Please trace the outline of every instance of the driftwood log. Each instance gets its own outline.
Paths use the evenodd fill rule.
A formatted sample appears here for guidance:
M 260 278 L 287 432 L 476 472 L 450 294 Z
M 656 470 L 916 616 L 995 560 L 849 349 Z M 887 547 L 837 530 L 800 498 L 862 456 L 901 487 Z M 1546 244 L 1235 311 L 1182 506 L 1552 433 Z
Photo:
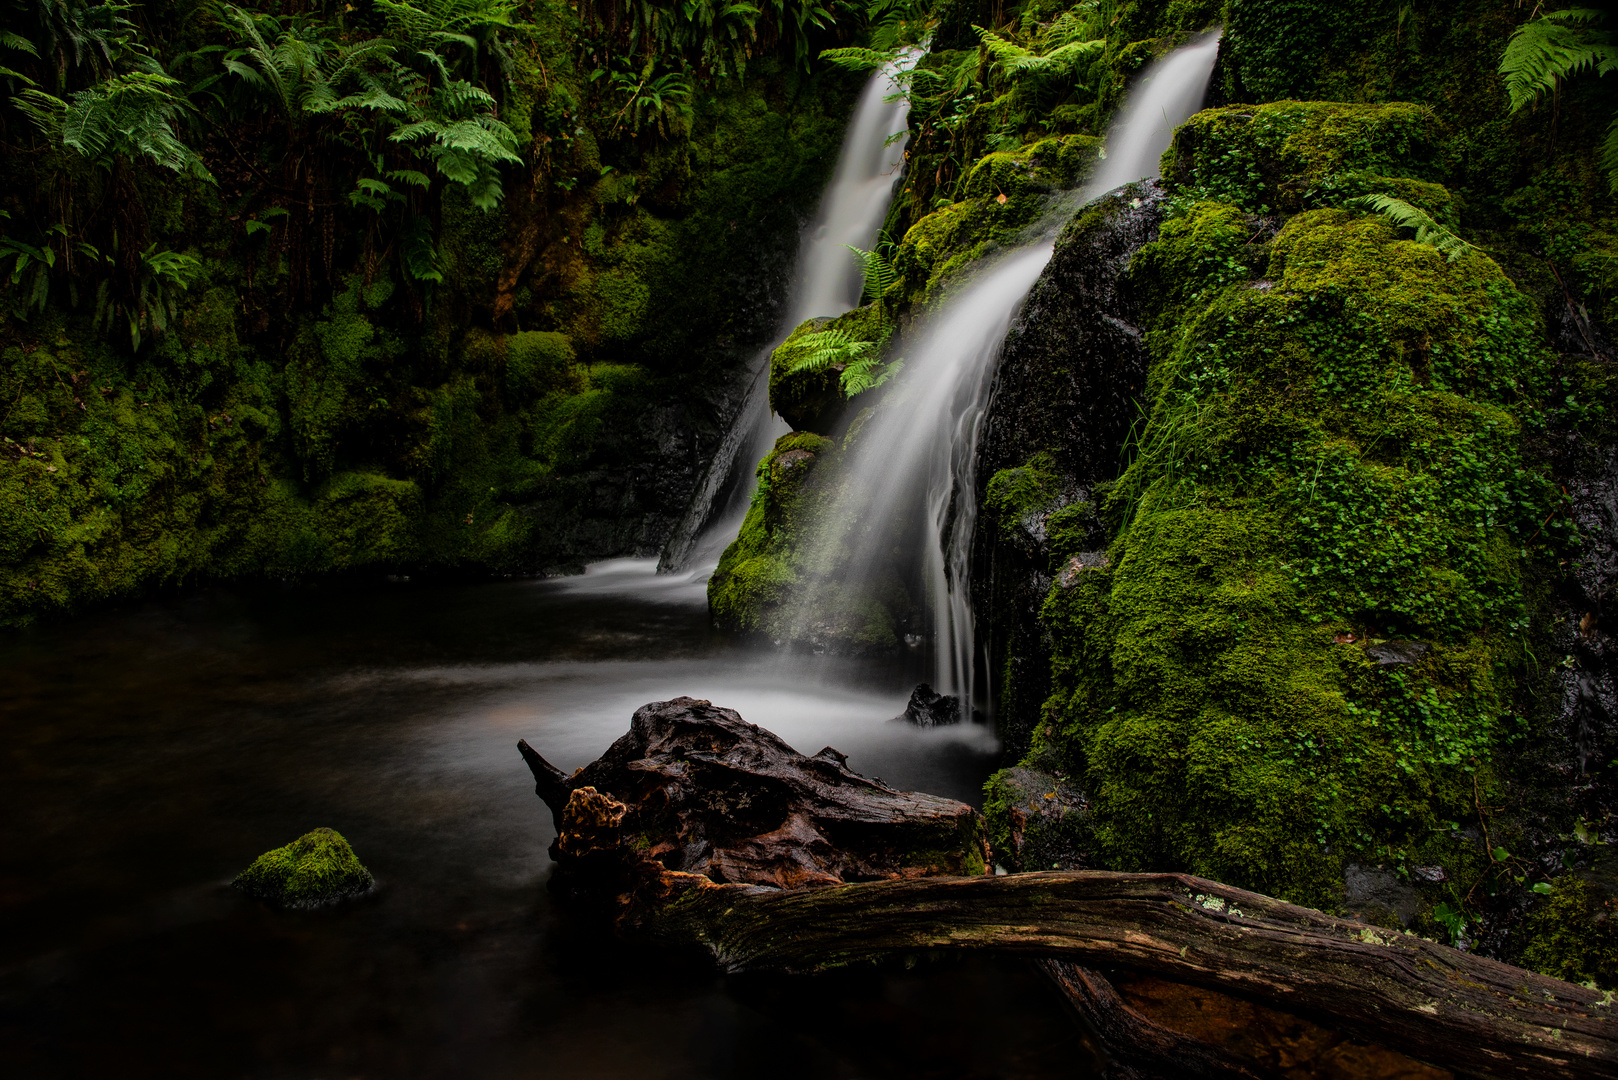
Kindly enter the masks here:
M 557 823 L 555 885 L 564 895 L 608 916 L 626 938 L 706 951 L 721 968 L 807 971 L 925 949 L 1007 949 L 1062 962 L 1067 968 L 1046 969 L 1076 1003 L 1110 1023 L 1135 1023 L 1106 1000 L 1111 988 L 1089 968 L 1116 966 L 1241 997 L 1303 1016 L 1457 1073 L 1491 1077 L 1618 1077 L 1618 1000 L 1610 993 L 1588 989 L 1404 934 L 1347 920 L 1185 874 L 1136 874 L 1087 871 L 989 875 L 981 821 L 970 808 L 953 800 L 897 791 L 853 773 L 830 747 L 809 758 L 730 711 L 686 698 L 643 706 L 626 734 L 601 758 L 569 778 L 524 743 L 518 744 Z M 1171 1044 L 1163 1049 L 1184 1075 L 1257 1076 L 1263 1072 Z

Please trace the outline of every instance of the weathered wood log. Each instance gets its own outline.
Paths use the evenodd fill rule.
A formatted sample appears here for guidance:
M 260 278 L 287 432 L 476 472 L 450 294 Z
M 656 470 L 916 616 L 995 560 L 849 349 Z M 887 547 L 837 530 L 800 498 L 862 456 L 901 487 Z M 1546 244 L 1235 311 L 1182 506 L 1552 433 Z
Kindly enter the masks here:
M 639 929 L 669 944 L 700 944 L 727 970 L 774 968 L 802 971 L 892 954 L 938 948 L 999 948 L 1053 956 L 1085 965 L 1115 964 L 1248 997 L 1287 1011 L 1316 1016 L 1333 1026 L 1458 1072 L 1501 1077 L 1612 1077 L 1618 1074 L 1618 1003 L 1613 994 L 1580 987 L 1404 934 L 1341 919 L 1189 875 L 1051 871 L 995 877 L 914 879 L 742 896 L 722 886 L 684 892 Z
M 518 746 L 536 779 L 536 791 L 552 810 L 558 834 L 550 853 L 559 865 L 552 886 L 565 894 L 594 901 L 625 929 L 644 919 L 655 921 L 672 897 L 690 889 L 722 884 L 765 892 L 926 875 L 984 873 L 989 853 L 982 821 L 968 804 L 928 794 L 898 791 L 848 770 L 844 756 L 830 746 L 807 758 L 773 734 L 705 701 L 680 698 L 646 705 L 635 712 L 630 729 L 604 755 L 569 778 L 522 741 Z
M 1408 935 L 1339 918 L 1189 875 L 1081 871 L 984 876 L 986 850 L 976 813 L 953 800 L 896 791 L 851 772 L 833 749 L 805 758 L 773 735 L 705 702 L 678 698 L 637 710 L 630 731 L 596 762 L 567 777 L 522 743 L 539 794 L 557 817 L 555 884 L 564 894 L 610 916 L 618 932 L 632 939 L 706 951 L 723 970 L 771 968 L 801 972 L 935 948 L 1002 948 L 1090 967 L 1114 965 L 1259 1001 L 1457 1072 L 1490 1077 L 1618 1077 L 1618 1003 L 1613 994 L 1586 989 Z
M 1279 1074 L 1244 1061 L 1203 1042 L 1157 1024 L 1129 1006 L 1106 979 L 1093 970 L 1062 960 L 1041 957 L 1034 964 L 1057 986 L 1074 1009 L 1084 1029 L 1102 1046 L 1108 1058 L 1105 1074 L 1108 1080 L 1152 1080 L 1165 1075 L 1187 1080 L 1277 1080 Z

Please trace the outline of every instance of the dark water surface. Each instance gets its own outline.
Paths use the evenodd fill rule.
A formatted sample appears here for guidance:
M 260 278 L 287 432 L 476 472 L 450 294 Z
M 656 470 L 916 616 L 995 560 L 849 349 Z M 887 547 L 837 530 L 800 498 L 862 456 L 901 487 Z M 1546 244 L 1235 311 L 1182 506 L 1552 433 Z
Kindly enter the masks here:
M 218 592 L 93 616 L 29 633 L 0 649 L 0 1068 L 6 1076 L 191 1077 L 1033 1077 L 1085 1075 L 1089 1056 L 1058 999 L 1017 960 L 952 959 L 808 978 L 720 977 L 698 966 L 617 947 L 568 922 L 545 892 L 552 825 L 514 746 L 523 737 L 565 770 L 589 762 L 622 733 L 638 705 L 686 693 L 732 707 L 809 754 L 830 743 L 866 775 L 975 802 L 995 747 L 981 728 L 923 733 L 884 722 L 902 709 L 917 666 L 808 659 L 793 667 L 708 629 L 701 578 L 652 578 L 650 563 L 622 561 L 572 580 L 259 595 Z M 322 824 L 342 831 L 381 883 L 374 896 L 332 912 L 279 914 L 233 893 L 227 882 L 258 855 Z

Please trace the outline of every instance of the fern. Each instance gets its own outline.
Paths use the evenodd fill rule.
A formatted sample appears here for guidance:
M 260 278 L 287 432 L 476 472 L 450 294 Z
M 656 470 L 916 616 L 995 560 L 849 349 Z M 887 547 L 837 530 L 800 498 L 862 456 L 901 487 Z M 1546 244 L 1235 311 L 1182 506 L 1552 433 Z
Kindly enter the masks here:
M 1416 242 L 1435 248 L 1453 262 L 1462 255 L 1477 249 L 1449 229 L 1441 225 L 1423 211 L 1406 201 L 1384 194 L 1373 194 L 1348 201 L 1353 205 L 1379 214 L 1395 226 L 1414 229 Z
M 878 69 L 892 62 L 898 55 L 898 49 L 883 51 L 857 47 L 823 49 L 818 56 L 821 60 L 847 70 L 864 72 Z
M 170 91 L 180 83 L 164 75 L 134 72 L 113 77 L 72 95 L 67 101 L 35 89 L 25 89 L 13 100 L 48 138 L 109 171 L 119 158 L 145 158 L 174 172 L 189 171 L 200 177 L 211 180 L 199 157 L 175 135 L 174 125 L 187 106 Z
M 1590 26 L 1603 18 L 1603 12 L 1587 8 L 1575 8 L 1545 14 L 1520 26 L 1512 33 L 1498 68 L 1505 77 L 1512 113 L 1536 101 L 1543 94 L 1555 91 L 1561 81 L 1586 71 L 1604 75 L 1618 69 L 1618 48 L 1611 44 L 1607 34 Z
M 862 298 L 869 303 L 880 299 L 897 278 L 890 256 L 881 253 L 884 248 L 891 252 L 894 244 L 884 236 L 877 249 L 869 251 L 850 245 L 843 245 L 855 256 L 861 267 L 862 275 Z
M 884 365 L 879 357 L 885 341 L 870 341 L 857 338 L 847 330 L 835 328 L 807 334 L 792 344 L 798 355 L 787 368 L 787 374 L 817 373 L 831 369 L 839 370 L 839 386 L 845 397 L 850 398 L 884 384 L 902 369 L 903 361 Z
M 799 354 L 787 369 L 788 374 L 817 373 L 837 365 L 844 365 L 868 356 L 876 348 L 878 343 L 859 339 L 844 329 L 828 329 L 807 334 L 792 344 Z

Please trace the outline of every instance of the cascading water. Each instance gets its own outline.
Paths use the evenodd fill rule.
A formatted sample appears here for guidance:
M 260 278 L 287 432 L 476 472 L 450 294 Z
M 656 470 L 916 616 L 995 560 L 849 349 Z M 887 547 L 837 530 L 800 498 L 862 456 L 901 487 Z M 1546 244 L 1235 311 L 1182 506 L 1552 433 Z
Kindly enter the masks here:
M 836 561 L 836 576 L 843 588 L 873 589 L 890 561 L 897 535 L 904 535 L 916 492 L 924 492 L 922 527 L 917 537 L 932 617 L 936 689 L 958 697 L 965 710 L 974 700 L 975 647 L 968 588 L 970 541 L 977 499 L 972 465 L 994 363 L 1013 319 L 1053 253 L 1056 228 L 1072 214 L 1075 203 L 1066 199 L 1035 229 L 1038 239 L 994 262 L 910 333 L 898 352 L 908 363 L 897 385 L 854 442 L 842 466 L 841 490 L 820 534 L 810 542 L 822 569 Z M 1156 62 L 1132 92 L 1109 141 L 1111 149 L 1078 201 L 1080 205 L 1122 184 L 1155 176 L 1174 129 L 1200 107 L 1218 50 L 1218 34 L 1210 34 Z
M 790 428 L 772 414 L 769 403 L 769 359 L 776 345 L 803 321 L 818 316 L 836 316 L 858 304 L 863 283 L 859 266 L 848 247 L 872 248 L 902 168 L 909 107 L 907 98 L 899 93 L 898 76 L 922 54 L 909 48 L 871 77 L 856 106 L 836 166 L 818 212 L 803 238 L 793 275 L 794 288 L 786 317 L 769 343 L 752 361 L 753 377 L 737 415 L 710 464 L 688 512 L 666 546 L 659 569 L 664 572 L 713 563 L 739 531 L 752 490 L 752 468 Z

